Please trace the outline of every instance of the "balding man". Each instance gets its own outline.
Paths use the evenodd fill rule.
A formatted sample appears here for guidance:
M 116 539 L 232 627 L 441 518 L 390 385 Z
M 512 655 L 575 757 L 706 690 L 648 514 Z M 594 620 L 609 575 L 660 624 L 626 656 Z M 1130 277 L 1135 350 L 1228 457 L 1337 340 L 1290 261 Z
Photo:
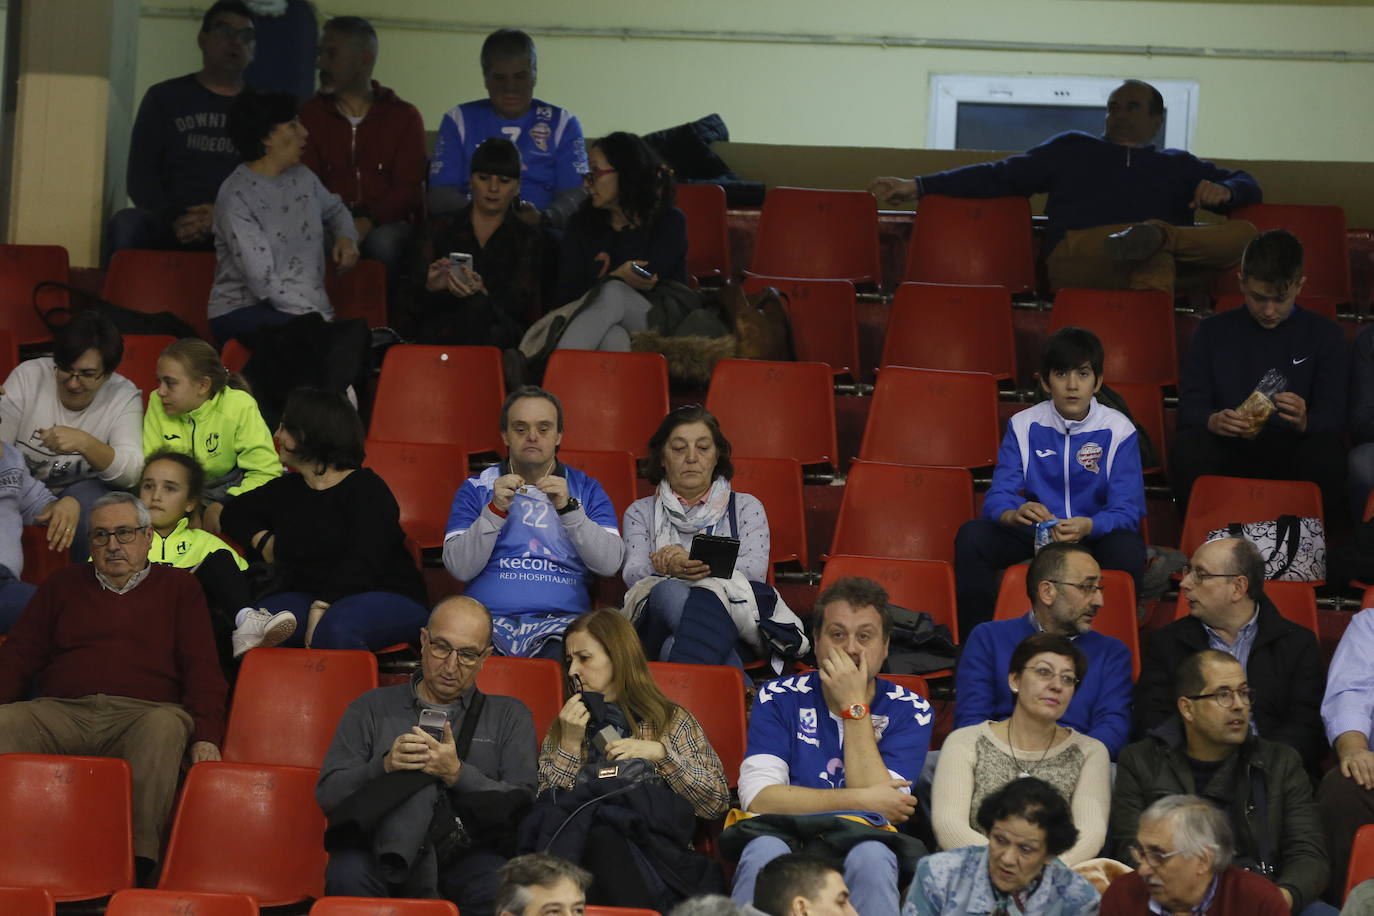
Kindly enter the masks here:
M 421 672 L 408 683 L 374 689 L 357 698 L 345 711 L 322 766 L 316 796 L 330 823 L 326 894 L 372 897 L 443 897 L 457 903 L 464 913 L 491 914 L 497 888 L 497 872 L 506 858 L 482 843 L 468 806 L 477 806 L 480 793 L 483 820 L 501 810 L 510 810 L 509 823 L 517 823 L 520 804 L 532 799 L 536 780 L 536 740 L 530 711 L 518 699 L 480 694 L 474 683 L 491 650 L 491 616 L 482 604 L 468 597 L 453 597 L 438 603 L 421 633 Z M 430 837 L 436 805 L 445 800 L 473 835 L 473 845 L 447 853 Z M 420 728 L 424 713 L 443 715 L 442 738 Z
M 1136 688 L 1135 710 L 1137 730 L 1141 736 L 1162 723 L 1176 712 L 1172 680 L 1185 658 L 1203 649 L 1216 649 L 1234 656 L 1245 670 L 1252 693 L 1252 725 L 1259 737 L 1289 745 L 1299 752 L 1309 770 L 1314 770 L 1327 747 L 1320 714 L 1324 683 L 1323 669 L 1315 633 L 1283 617 L 1263 591 L 1264 563 L 1255 546 L 1244 539 L 1226 538 L 1203 543 L 1183 570 L 1179 600 L 1187 604 L 1190 615 L 1148 635 L 1143 650 L 1141 675 Z
M 929 194 L 974 198 L 1050 194 L 1045 208 L 1048 224 L 1043 244 L 1052 288 L 1157 289 L 1172 292 L 1178 267 L 1210 271 L 1235 265 L 1255 230 L 1249 223 L 1234 220 L 1210 226 L 1193 226 L 1198 208 L 1224 213 L 1262 199 L 1259 184 L 1245 171 L 1224 169 L 1179 149 L 1157 149 L 1152 143 L 1164 119 L 1163 97 L 1152 85 L 1128 79 L 1108 99 L 1104 135 L 1094 136 L 1077 130 L 1061 133 L 1020 155 L 910 179 L 878 177 L 868 188 L 881 201 L 908 202 Z

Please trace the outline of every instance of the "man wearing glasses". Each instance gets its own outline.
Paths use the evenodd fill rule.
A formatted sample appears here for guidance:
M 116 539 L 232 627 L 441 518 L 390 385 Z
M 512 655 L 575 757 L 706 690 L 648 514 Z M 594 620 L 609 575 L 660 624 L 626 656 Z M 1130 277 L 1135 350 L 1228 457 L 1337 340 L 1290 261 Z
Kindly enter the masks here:
M 1184 659 L 1175 679 L 1176 715 L 1154 729 L 1145 738 L 1128 746 L 1120 755 L 1109 820 L 1109 841 L 1119 859 L 1139 852 L 1131 847 L 1147 831 L 1141 811 L 1163 796 L 1196 795 L 1217 805 L 1225 814 L 1233 835 L 1234 864 L 1274 882 L 1292 912 L 1313 915 L 1335 912 L 1317 899 L 1328 880 L 1327 854 L 1310 780 L 1296 751 L 1285 744 L 1252 735 L 1250 725 L 1253 683 L 1235 657 L 1225 651 L 1207 648 Z M 1157 875 L 1167 870 L 1163 863 L 1155 868 Z
M 212 232 L 215 200 L 220 185 L 241 160 L 227 132 L 227 112 L 244 85 L 243 73 L 253 61 L 256 37 L 253 14 L 243 0 L 218 0 L 204 13 L 197 42 L 203 58 L 200 71 L 150 86 L 140 105 L 132 131 L 127 166 L 127 191 L 135 206 L 116 213 L 110 220 L 108 254 L 127 248 L 213 250 Z
M 517 824 L 519 807 L 533 798 L 536 781 L 536 739 L 530 712 L 519 699 L 485 695 L 475 689 L 476 679 L 492 649 L 492 621 L 486 607 L 470 597 L 452 597 L 438 603 L 420 634 L 421 671 L 410 683 L 373 689 L 356 699 L 344 713 L 321 769 L 316 796 L 332 827 L 325 841 L 330 854 L 326 875 L 326 895 L 373 897 L 443 897 L 456 903 L 464 914 L 491 914 L 504 857 L 483 843 L 469 805 L 480 808 L 479 820 Z M 471 846 L 441 860 L 429 838 L 438 793 L 442 791 L 474 841 Z M 341 825 L 361 821 L 359 808 L 372 807 L 372 826 L 346 837 Z M 421 718 L 444 721 L 441 728 Z M 388 853 L 386 866 L 379 863 L 381 853 Z
M 1187 615 L 1148 635 L 1143 646 L 1141 675 L 1136 687 L 1135 708 L 1137 735 L 1142 736 L 1174 714 L 1173 674 L 1187 656 L 1209 647 L 1233 655 L 1245 670 L 1254 693 L 1251 728 L 1264 739 L 1289 745 L 1299 753 L 1308 769 L 1314 772 L 1327 749 L 1320 713 L 1324 684 L 1324 672 L 1315 633 L 1283 617 L 1263 591 L 1264 562 L 1253 544 L 1243 539 L 1227 538 L 1211 541 L 1197 549 L 1181 580 L 1179 606 Z
M 1130 849 L 1138 870 L 1126 873 L 1114 881 L 1103 896 L 1099 916 L 1149 916 L 1153 913 L 1180 916 L 1286 916 L 1290 912 L 1279 890 L 1273 884 L 1232 864 L 1233 838 L 1224 814 L 1206 799 L 1190 795 L 1172 795 L 1156 800 L 1140 817 L 1140 825 Z
M 140 876 L 147 875 L 158 858 L 161 831 L 170 813 L 188 741 L 190 763 L 218 759 L 224 729 L 227 686 L 221 671 L 202 589 L 190 572 L 147 562 L 152 541 L 149 511 L 131 494 L 115 491 L 97 501 L 90 516 L 91 563 L 73 564 L 54 574 L 37 590 L 0 649 L 0 753 L 37 753 L 112 756 L 127 760 L 132 771 L 134 852 Z M 22 700 L 36 683 L 43 693 L 38 699 Z

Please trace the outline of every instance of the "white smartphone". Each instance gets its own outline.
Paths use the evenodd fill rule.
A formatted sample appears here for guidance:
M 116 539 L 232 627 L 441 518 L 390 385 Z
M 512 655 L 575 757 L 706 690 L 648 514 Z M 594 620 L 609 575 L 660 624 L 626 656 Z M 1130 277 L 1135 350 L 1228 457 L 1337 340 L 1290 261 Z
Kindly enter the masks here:
M 456 273 L 463 269 L 472 270 L 473 264 L 473 259 L 471 253 L 459 252 L 452 252 L 448 255 L 449 267 L 450 273 Z

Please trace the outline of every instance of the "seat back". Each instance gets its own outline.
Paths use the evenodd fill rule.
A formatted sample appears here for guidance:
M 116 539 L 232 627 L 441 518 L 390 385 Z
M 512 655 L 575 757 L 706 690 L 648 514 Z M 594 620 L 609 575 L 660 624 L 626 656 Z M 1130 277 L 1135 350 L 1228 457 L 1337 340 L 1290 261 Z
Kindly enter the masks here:
M 380 373 L 368 437 L 386 441 L 461 444 L 474 451 L 503 453 L 505 447 L 500 436 L 500 409 L 506 395 L 500 350 L 493 347 L 473 347 L 418 345 L 394 345 L 388 350 Z
M 995 465 L 1000 442 L 997 383 L 992 374 L 887 366 L 879 375 L 859 454 L 860 459 L 901 464 L 978 468 Z
M 531 710 L 537 744 L 542 740 L 565 702 L 561 664 L 550 659 L 534 659 L 492 655 L 486 659 L 477 677 L 476 685 L 483 693 L 508 696 L 521 700 Z
M 564 417 L 562 448 L 581 451 L 622 451 L 641 459 L 648 456 L 648 441 L 669 410 L 669 387 L 667 361 L 662 354 L 645 352 L 624 353 L 575 350 L 555 350 L 548 360 L 542 385 L 561 400 Z
M 216 255 L 212 252 L 197 251 L 189 252 L 125 249 L 114 254 L 107 269 L 101 296 L 112 304 L 146 313 L 169 312 L 191 326 L 202 339 L 216 342 L 210 330 L 207 310 L 216 267 Z
M 717 184 L 677 184 L 674 203 L 683 213 L 687 221 L 688 239 L 687 266 L 688 273 L 696 277 L 729 277 L 732 273 L 727 217 L 727 200 L 723 189 Z
M 886 557 L 832 555 L 826 562 L 820 585 L 822 591 L 843 577 L 863 577 L 875 581 L 887 591 L 891 603 L 910 610 L 929 614 L 934 623 L 947 627 L 955 644 L 960 642 L 954 577 L 952 563 L 942 560 L 901 559 Z
M 734 473 L 731 483 L 733 491 L 754 496 L 763 504 L 769 527 L 771 564 L 796 560 L 804 569 L 809 567 L 802 471 L 800 463 L 790 458 L 732 458 Z
M 389 326 L 385 265 L 378 259 L 360 259 L 350 271 L 339 273 L 331 267 L 326 270 L 325 290 L 337 320 L 364 319 L 370 329 Z
M 1134 580 L 1129 574 L 1119 570 L 1103 569 L 1101 573 L 1104 588 L 1103 603 L 1093 620 L 1093 628 L 1096 632 L 1117 638 L 1131 650 L 1133 669 L 1133 680 L 1138 678 L 1141 665 L 1139 626 Z M 1003 571 L 993 620 L 1006 620 L 1024 615 L 1029 610 L 1029 600 L 1026 593 L 1027 564 L 1016 564 Z
M 1342 207 L 1329 205 L 1273 204 L 1261 203 L 1242 207 L 1232 213 L 1231 218 L 1250 222 L 1261 232 L 1273 229 L 1286 229 L 1298 238 L 1303 245 L 1305 282 L 1303 291 L 1306 296 L 1330 297 L 1337 305 L 1352 302 L 1349 249 L 1345 213 Z M 1238 288 L 1233 273 L 1228 271 L 1229 277 L 1222 277 L 1231 283 L 1230 289 Z
M 169 335 L 147 335 L 123 334 L 124 351 L 118 370 L 119 374 L 133 382 L 143 394 L 145 407 L 148 399 L 158 388 L 157 362 L 163 351 L 177 339 Z
M 619 526 L 629 505 L 637 499 L 637 469 L 634 457 L 626 451 L 580 451 L 559 448 L 558 456 L 559 460 L 595 479 L 601 486 L 614 507 L 616 525 Z
M 0 379 L 6 378 L 19 363 L 19 356 L 18 345 L 15 332 L 12 328 L 0 327 Z
M 1016 356 L 1010 295 L 1003 286 L 966 286 L 908 282 L 898 286 L 891 309 L 880 365 L 963 371 L 988 372 L 999 380 L 1016 378 Z
M 786 296 L 785 301 L 796 359 L 800 361 L 827 363 L 835 375 L 859 376 L 859 346 L 854 285 L 847 280 L 826 280 L 752 276 L 745 279 L 743 286 L 745 293 L 752 295 L 771 285 Z
M 246 763 L 319 768 L 347 705 L 361 694 L 378 686 L 377 657 L 366 651 L 271 648 L 252 650 L 243 658 L 228 721 L 222 754 L 225 761 Z
M 717 362 L 708 391 L 706 406 L 717 418 L 736 456 L 793 458 L 804 464 L 838 464 L 834 394 L 831 368 L 823 363 L 798 363 L 755 360 L 727 359 Z
M 318 769 L 228 762 L 204 762 L 193 765 L 186 778 L 171 831 L 158 888 L 164 890 L 250 894 L 262 907 L 281 906 L 323 896 L 323 879 L 327 859 L 323 841 L 325 818 L 313 795 Z
M 1036 277 L 1032 246 L 1032 224 L 1028 199 L 1020 197 L 988 198 L 957 198 L 940 195 L 922 197 L 915 215 L 903 279 L 909 281 L 955 284 L 988 284 L 1002 286 L 1011 294 L 1031 293 L 1036 289 Z
M 1374 877 L 1374 824 L 1366 824 L 1357 830 L 1353 841 L 1348 868 L 1344 896 L 1348 897 L 1351 891 L 1360 883 Z
M 769 190 L 764 201 L 755 238 L 755 248 L 749 273 L 761 276 L 849 280 L 855 283 L 876 284 L 881 282 L 876 201 L 869 192 L 778 187 Z
M 33 887 L 0 887 L 0 911 L 11 916 L 55 916 L 55 904 L 51 894 L 45 888 Z
M 469 475 L 467 451 L 460 445 L 430 443 L 389 442 L 368 439 L 365 444 L 365 464 L 384 479 L 400 507 L 400 522 L 403 530 L 424 548 L 441 547 L 444 540 L 451 506 L 458 489 Z
M 1274 604 L 1281 616 L 1310 630 L 1318 636 L 1319 617 L 1314 588 L 1310 582 L 1275 580 L 1266 580 L 1263 584 L 1264 593 Z M 1175 612 L 1175 620 L 1190 616 L 1190 609 L 1185 601 L 1179 600 Z
M 890 682 L 918 694 L 921 698 L 929 699 L 929 685 L 925 678 L 919 675 L 909 674 L 894 674 L 884 673 L 877 675 L 878 679 Z
M 960 525 L 974 517 L 972 477 L 967 468 L 923 467 L 865 461 L 854 463 L 849 473 L 829 554 L 954 561 L 954 539 Z
M 1125 400 L 1133 421 L 1141 426 L 1149 437 L 1157 459 L 1164 463 L 1159 468 L 1143 467 L 1143 471 L 1148 472 L 1163 468 L 1167 462 L 1168 448 L 1166 437 L 1163 393 L 1160 385 L 1154 383 L 1126 382 L 1113 381 L 1107 386 Z
M 744 706 L 744 679 L 739 668 L 723 665 L 700 665 L 650 661 L 649 668 L 655 682 L 668 699 L 688 710 L 698 721 L 721 762 L 729 785 L 736 786 L 747 743 L 747 725 Z
M 58 902 L 94 899 L 134 885 L 131 798 L 131 773 L 128 763 L 117 758 L 23 754 L 0 754 L 0 881 L 0 886 L 45 888 Z
M 1173 300 L 1169 294 L 1158 290 L 1133 291 L 1083 289 L 1067 288 L 1057 292 L 1051 314 L 1051 332 L 1066 326 L 1077 326 L 1092 331 L 1101 341 L 1106 354 L 1104 376 L 1112 385 L 1117 381 L 1151 382 L 1160 385 L 1176 385 L 1178 374 Z
M 1320 490 L 1314 483 L 1303 481 L 1284 481 L 1202 475 L 1195 480 L 1189 500 L 1180 541 L 1180 549 L 1190 556 L 1203 542 L 1209 532 L 1231 524 L 1272 520 L 1283 514 L 1323 518 Z
M 42 343 L 52 339 L 51 332 L 34 310 L 34 287 L 44 281 L 69 282 L 69 263 L 66 248 L 54 245 L 0 245 L 0 327 L 12 330 L 19 345 Z M 65 290 L 49 289 L 39 294 L 38 305 L 44 311 L 69 307 L 69 297 Z
M 254 898 L 246 894 L 202 893 L 148 889 L 128 889 L 116 893 L 109 902 L 104 916 L 258 916 L 259 910 Z
M 324 897 L 315 902 L 310 911 L 310 916 L 460 916 L 455 904 L 445 900 L 345 897 Z
M 587 906 L 585 910 L 585 916 L 659 916 L 657 911 L 639 908 L 629 908 L 606 906 Z

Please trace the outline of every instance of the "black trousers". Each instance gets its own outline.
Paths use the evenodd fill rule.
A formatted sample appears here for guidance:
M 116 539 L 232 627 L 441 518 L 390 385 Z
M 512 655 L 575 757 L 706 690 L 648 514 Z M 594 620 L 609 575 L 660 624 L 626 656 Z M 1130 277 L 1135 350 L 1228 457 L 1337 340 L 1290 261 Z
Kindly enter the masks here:
M 1170 454 L 1169 476 L 1180 511 L 1184 511 L 1195 479 L 1206 474 L 1261 479 L 1312 481 L 1321 489 L 1325 517 L 1328 528 L 1346 517 L 1345 483 L 1347 460 L 1344 446 L 1339 434 L 1323 433 L 1301 436 L 1280 430 L 1266 430 L 1253 440 L 1215 435 L 1205 429 L 1180 430 Z

